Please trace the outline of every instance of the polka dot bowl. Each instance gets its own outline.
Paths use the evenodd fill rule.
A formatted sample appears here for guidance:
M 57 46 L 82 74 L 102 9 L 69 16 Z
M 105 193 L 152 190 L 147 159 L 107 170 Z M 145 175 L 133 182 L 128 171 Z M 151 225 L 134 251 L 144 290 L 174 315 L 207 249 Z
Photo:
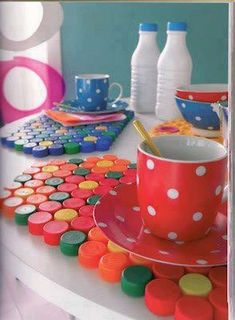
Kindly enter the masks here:
M 228 99 L 228 85 L 226 84 L 195 84 L 193 85 L 189 85 L 191 86 L 177 88 L 176 92 L 176 96 L 182 99 L 186 99 L 203 102 L 214 103 L 212 102 L 224 101 Z
M 139 203 L 141 210 L 141 215 L 146 226 L 150 229 L 152 233 L 161 238 L 174 241 L 192 241 L 205 237 L 208 233 L 214 221 L 218 207 L 221 204 L 225 180 L 226 166 L 227 161 L 226 150 L 222 145 L 214 141 L 198 137 L 188 136 L 167 135 L 153 138 L 161 153 L 161 157 L 156 157 L 150 153 L 148 147 L 144 142 L 139 145 L 138 150 L 137 177 L 137 190 Z
M 216 137 L 220 136 L 220 120 L 218 116 L 218 111 L 219 107 L 217 103 L 209 103 L 183 99 L 176 96 L 175 98 L 178 108 L 182 115 L 184 119 L 192 125 L 193 129 L 192 132 L 196 135 L 208 137 Z

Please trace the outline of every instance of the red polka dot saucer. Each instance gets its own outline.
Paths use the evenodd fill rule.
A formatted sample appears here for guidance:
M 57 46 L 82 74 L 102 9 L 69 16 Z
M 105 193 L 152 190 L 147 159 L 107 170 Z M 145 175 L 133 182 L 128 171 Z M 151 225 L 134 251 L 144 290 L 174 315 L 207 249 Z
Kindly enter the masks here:
M 136 184 L 123 185 L 112 190 L 97 203 L 94 213 L 94 218 L 97 224 L 111 241 L 130 252 L 153 261 L 177 265 L 192 266 L 207 266 L 225 265 L 227 262 L 227 218 L 225 212 L 218 212 L 214 224 L 207 236 L 199 240 L 189 242 L 165 240 L 154 236 L 143 224 L 138 204 Z M 223 205 L 220 211 L 224 209 Z

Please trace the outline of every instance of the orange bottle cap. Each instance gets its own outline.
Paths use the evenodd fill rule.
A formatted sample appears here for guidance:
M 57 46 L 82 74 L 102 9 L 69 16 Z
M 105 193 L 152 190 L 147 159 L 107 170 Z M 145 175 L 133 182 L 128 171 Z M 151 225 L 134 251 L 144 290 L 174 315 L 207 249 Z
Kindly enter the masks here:
M 97 241 L 102 242 L 107 245 L 108 241 L 108 239 L 107 238 L 99 227 L 94 227 L 89 231 L 88 236 L 88 240 L 92 241 L 93 240 Z
M 79 263 L 86 268 L 96 268 L 98 267 L 100 258 L 107 252 L 107 249 L 105 244 L 101 242 L 95 241 L 87 241 L 79 247 L 78 258 Z
M 152 267 L 152 271 L 155 277 L 158 278 L 163 278 L 172 280 L 178 282 L 178 281 L 184 274 L 184 267 L 171 265 L 167 264 L 159 263 L 154 263 Z

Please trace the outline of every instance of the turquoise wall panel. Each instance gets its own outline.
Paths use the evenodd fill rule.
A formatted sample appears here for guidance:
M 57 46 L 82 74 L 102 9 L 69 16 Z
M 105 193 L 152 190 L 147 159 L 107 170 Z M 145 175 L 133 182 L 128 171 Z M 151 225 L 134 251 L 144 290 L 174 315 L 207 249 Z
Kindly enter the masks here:
M 227 82 L 228 25 L 228 4 L 192 4 L 180 3 L 176 4 L 158 3 L 96 3 L 62 2 L 64 13 L 64 21 L 62 29 L 62 45 L 63 71 L 67 87 L 67 97 L 74 98 L 74 75 L 81 73 L 107 73 L 111 75 L 111 80 L 120 82 L 124 86 L 125 96 L 129 95 L 130 83 L 130 60 L 138 40 L 138 23 L 143 22 L 158 22 L 159 30 L 157 39 L 159 47 L 162 51 L 166 40 L 166 25 L 168 21 L 186 21 L 188 25 L 187 43 L 193 60 L 193 74 L 192 83 L 213 82 Z

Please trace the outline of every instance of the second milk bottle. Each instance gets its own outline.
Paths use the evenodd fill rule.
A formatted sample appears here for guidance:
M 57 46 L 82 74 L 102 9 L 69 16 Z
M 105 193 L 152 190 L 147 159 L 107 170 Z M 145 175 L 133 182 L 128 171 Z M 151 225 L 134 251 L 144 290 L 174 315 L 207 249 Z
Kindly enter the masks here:
M 134 52 L 132 56 L 131 63 L 131 95 L 130 104 L 134 109 L 138 113 L 154 113 L 156 100 L 157 72 L 157 65 L 160 52 L 157 46 L 156 40 L 157 28 L 157 24 L 153 23 L 141 23 L 139 27 L 139 39 L 137 47 Z
M 158 76 L 157 89 L 156 112 L 158 119 L 166 121 L 167 120 L 172 120 L 176 118 L 182 118 L 181 114 L 178 109 L 175 100 L 176 87 L 189 85 L 191 81 L 192 65 L 192 60 L 186 45 L 186 36 L 187 24 L 183 22 L 168 22 L 167 29 L 167 41 L 158 61 Z

